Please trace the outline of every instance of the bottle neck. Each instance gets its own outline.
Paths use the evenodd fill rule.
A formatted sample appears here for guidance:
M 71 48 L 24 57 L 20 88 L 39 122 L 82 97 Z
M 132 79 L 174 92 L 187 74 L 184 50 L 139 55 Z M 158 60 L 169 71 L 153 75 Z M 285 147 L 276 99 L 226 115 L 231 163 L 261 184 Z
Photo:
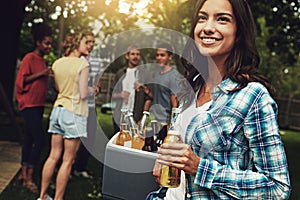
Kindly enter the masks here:
M 147 126 L 149 114 L 148 113 L 144 113 L 142 119 L 141 118 L 140 130 L 143 131 L 146 126 Z
M 176 121 L 179 115 L 181 110 L 178 108 L 173 108 L 172 110 L 171 117 L 170 126 L 168 130 L 168 134 L 177 135 L 179 135 L 179 130 L 178 123 L 176 123 Z

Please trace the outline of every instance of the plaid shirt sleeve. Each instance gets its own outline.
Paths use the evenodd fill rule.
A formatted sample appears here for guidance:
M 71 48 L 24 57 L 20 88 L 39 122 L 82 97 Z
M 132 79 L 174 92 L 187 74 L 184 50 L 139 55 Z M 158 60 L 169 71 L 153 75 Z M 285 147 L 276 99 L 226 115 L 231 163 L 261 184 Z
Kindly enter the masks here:
M 287 199 L 290 194 L 290 183 L 286 157 L 277 122 L 277 105 L 263 86 L 258 83 L 250 83 L 247 87 L 237 92 L 224 94 L 219 94 L 211 108 L 206 114 L 195 117 L 188 128 L 189 131 L 194 133 L 191 144 L 193 151 L 201 157 L 197 173 L 195 177 L 187 175 L 188 186 L 186 195 L 187 199 L 273 199 Z

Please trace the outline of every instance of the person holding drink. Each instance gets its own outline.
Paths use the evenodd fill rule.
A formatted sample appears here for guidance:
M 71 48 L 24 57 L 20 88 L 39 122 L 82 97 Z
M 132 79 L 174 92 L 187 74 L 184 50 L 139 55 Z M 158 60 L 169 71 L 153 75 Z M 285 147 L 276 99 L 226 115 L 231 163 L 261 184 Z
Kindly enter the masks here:
M 45 55 L 49 54 L 52 48 L 53 38 L 53 31 L 47 24 L 39 23 L 33 26 L 32 31 L 33 40 L 35 48 L 32 52 L 27 53 L 22 60 L 19 70 L 16 77 L 15 88 L 15 94 L 18 105 L 18 108 L 25 124 L 22 144 L 21 165 L 21 171 L 18 179 L 23 180 L 23 186 L 27 188 L 33 193 L 37 193 L 38 189 L 33 179 L 34 170 L 39 159 L 45 143 L 44 139 L 45 139 L 44 131 L 42 126 L 42 122 L 45 104 L 46 104 L 48 84 L 48 78 L 51 74 L 51 68 L 47 66 L 46 60 L 44 58 Z
M 249 6 L 246 0 L 198 0 L 192 25 L 191 35 L 192 40 L 188 41 L 183 54 L 183 63 L 186 70 L 186 77 L 193 89 L 193 97 L 189 106 L 181 112 L 182 117 L 178 117 L 177 123 L 188 125 L 184 128 L 181 128 L 185 143 L 163 143 L 158 151 L 158 157 L 153 172 L 158 184 L 161 179 L 161 165 L 167 165 L 184 171 L 186 180 L 181 180 L 181 185 L 177 188 L 168 188 L 165 199 L 288 199 L 291 189 L 287 161 L 283 144 L 280 137 L 277 116 L 277 106 L 271 95 L 273 90 L 268 80 L 257 71 L 259 63 L 259 56 L 255 42 L 255 23 Z M 189 119 L 183 117 L 189 115 Z M 185 119 L 184 123 L 179 121 Z
M 62 157 L 62 162 L 60 165 L 56 175 L 55 194 L 54 199 L 63 199 L 71 171 L 76 155 L 81 143 L 80 138 L 83 137 L 87 137 L 88 97 L 95 95 L 96 88 L 88 86 L 88 79 L 90 67 L 88 61 L 79 57 L 89 55 L 89 47 L 86 35 L 81 33 L 67 35 L 63 44 L 64 52 L 64 56 L 55 61 L 53 65 L 53 70 L 56 87 L 58 91 L 58 95 L 52 109 L 50 117 L 48 133 L 51 134 L 51 145 L 50 152 L 43 166 L 42 173 L 40 196 L 39 196 L 38 200 L 51 200 L 52 198 L 46 193 L 49 186 L 58 162 Z
M 152 100 L 149 89 L 145 86 L 151 81 L 146 69 L 141 65 L 139 65 L 141 57 L 140 50 L 137 46 L 129 45 L 127 49 L 125 56 L 127 62 L 126 65 L 117 71 L 113 85 L 112 94 L 112 100 L 116 105 L 113 115 L 114 132 L 116 133 L 120 131 L 119 125 L 121 113 L 121 109 L 124 108 L 133 113 L 133 117 L 136 122 L 138 122 L 142 119 L 143 111 L 149 111 Z

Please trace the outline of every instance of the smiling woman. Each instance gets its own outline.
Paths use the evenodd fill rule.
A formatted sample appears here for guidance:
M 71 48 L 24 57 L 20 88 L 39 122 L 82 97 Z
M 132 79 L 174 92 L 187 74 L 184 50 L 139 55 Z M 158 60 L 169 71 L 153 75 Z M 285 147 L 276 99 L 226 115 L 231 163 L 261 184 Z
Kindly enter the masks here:
M 181 133 L 186 143 L 170 143 L 162 144 L 158 151 L 159 155 L 153 173 L 159 183 L 162 172 L 160 166 L 165 165 L 182 170 L 185 174 L 178 188 L 169 188 L 166 194 L 166 200 L 173 199 L 181 200 L 186 199 L 288 199 L 291 188 L 287 160 L 284 147 L 280 137 L 279 128 L 277 118 L 278 106 L 270 94 L 272 88 L 267 79 L 257 72 L 259 61 L 259 56 L 255 42 L 255 23 L 247 1 L 237 0 L 198 0 L 191 29 L 191 38 L 195 39 L 189 41 L 184 51 L 183 65 L 187 71 L 187 78 L 195 92 L 191 97 L 191 104 L 178 117 L 176 121 L 180 127 Z
M 234 16 L 232 8 L 225 3 L 227 2 L 221 1 L 217 1 L 215 7 L 211 7 L 208 3 L 203 6 L 198 15 L 198 22 L 195 28 L 194 33 L 194 37 L 202 54 L 211 56 L 213 58 L 216 56 L 222 55 L 223 58 L 226 58 L 230 52 L 233 46 L 235 38 L 236 29 L 236 20 Z

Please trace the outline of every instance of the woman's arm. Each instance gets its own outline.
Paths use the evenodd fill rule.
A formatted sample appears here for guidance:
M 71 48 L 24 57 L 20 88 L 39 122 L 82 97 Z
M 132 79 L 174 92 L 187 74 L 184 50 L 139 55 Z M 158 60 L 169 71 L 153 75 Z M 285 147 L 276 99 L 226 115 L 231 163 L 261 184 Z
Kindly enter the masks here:
M 83 68 L 80 72 L 79 77 L 79 88 L 80 98 L 82 99 L 86 99 L 89 95 L 90 97 L 91 91 L 92 93 L 92 88 L 88 87 L 88 81 L 89 71 L 89 67 L 87 67 Z
M 24 85 L 25 85 L 34 81 L 39 78 L 44 76 L 48 76 L 50 74 L 51 70 L 50 68 L 47 68 L 37 73 L 24 77 Z
M 233 197 L 241 199 L 246 198 L 255 199 L 259 198 L 264 199 L 288 199 L 290 192 L 290 183 L 286 157 L 277 122 L 277 108 L 273 99 L 266 93 L 259 89 L 255 88 L 251 91 L 254 98 L 249 98 L 254 100 L 245 117 L 243 126 L 231 139 L 224 137 L 224 128 L 219 125 L 226 123 L 231 124 L 225 121 L 230 121 L 234 122 L 237 117 L 231 120 L 222 118 L 228 113 L 228 108 L 221 113 L 218 119 L 212 119 L 210 124 L 206 130 L 211 141 L 215 138 L 221 138 L 226 140 L 216 140 L 224 146 L 215 146 L 216 149 L 211 152 L 209 157 L 205 158 L 201 158 L 196 175 L 193 182 L 194 184 L 204 188 L 224 194 L 231 198 Z M 237 104 L 235 113 L 242 108 L 243 104 Z M 203 134 L 205 130 L 196 130 L 198 135 Z M 234 150 L 239 148 L 239 151 Z

